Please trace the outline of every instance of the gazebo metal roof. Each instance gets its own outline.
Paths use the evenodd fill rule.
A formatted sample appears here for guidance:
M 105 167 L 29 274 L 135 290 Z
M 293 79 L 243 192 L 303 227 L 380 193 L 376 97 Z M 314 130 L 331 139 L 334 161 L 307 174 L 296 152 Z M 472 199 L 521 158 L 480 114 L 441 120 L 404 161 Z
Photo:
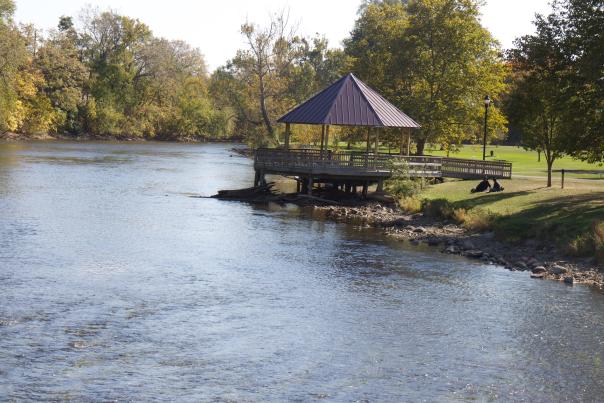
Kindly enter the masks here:
M 411 128 L 419 128 L 420 125 L 351 73 L 349 73 L 328 87 L 278 119 L 279 123 L 310 124 L 357 126 Z

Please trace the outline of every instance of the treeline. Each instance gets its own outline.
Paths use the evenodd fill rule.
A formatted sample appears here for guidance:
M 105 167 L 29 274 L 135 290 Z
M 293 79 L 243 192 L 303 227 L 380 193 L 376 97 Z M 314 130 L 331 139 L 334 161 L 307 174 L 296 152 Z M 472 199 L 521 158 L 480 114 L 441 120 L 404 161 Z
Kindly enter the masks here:
M 44 37 L 31 25 L 17 27 L 12 18 L 15 3 L 11 0 L 0 0 L 0 133 L 15 132 L 27 134 L 48 133 L 169 140 L 196 139 L 228 133 L 229 111 L 215 107 L 209 92 L 209 80 L 203 56 L 199 51 L 180 41 L 171 41 L 155 37 L 147 26 L 137 20 L 110 12 L 88 11 L 82 19 L 81 29 L 77 30 L 71 17 L 61 17 L 57 28 Z
M 232 59 L 209 75 L 201 53 L 183 42 L 154 37 L 149 28 L 140 21 L 111 12 L 87 12 L 76 26 L 70 17 L 62 17 L 57 28 L 43 37 L 33 26 L 15 26 L 13 0 L 0 0 L 0 132 L 28 133 L 44 132 L 170 140 L 196 139 L 225 136 L 243 136 L 252 145 L 276 145 L 284 132 L 276 122 L 277 118 L 347 72 L 353 72 L 423 125 L 413 132 L 413 151 L 421 155 L 428 143 L 453 152 L 464 143 L 481 141 L 484 115 L 484 95 L 490 95 L 488 127 L 489 140 L 504 139 L 511 128 L 523 146 L 543 152 L 550 171 L 555 159 L 564 154 L 591 161 L 604 160 L 604 3 L 600 0 L 560 0 L 553 2 L 551 15 L 536 17 L 536 34 L 519 38 L 512 49 L 505 52 L 480 22 L 480 0 L 363 0 L 351 33 L 340 48 L 330 48 L 324 36 L 306 37 L 298 35 L 286 12 L 274 15 L 264 27 L 247 21 L 240 27 L 247 46 L 237 51 Z M 310 144 L 318 139 L 319 127 L 294 127 L 294 141 Z M 364 132 L 353 128 L 334 128 L 333 140 L 357 141 L 364 138 Z M 381 141 L 397 149 L 401 140 L 401 132 L 393 129 L 380 134 Z

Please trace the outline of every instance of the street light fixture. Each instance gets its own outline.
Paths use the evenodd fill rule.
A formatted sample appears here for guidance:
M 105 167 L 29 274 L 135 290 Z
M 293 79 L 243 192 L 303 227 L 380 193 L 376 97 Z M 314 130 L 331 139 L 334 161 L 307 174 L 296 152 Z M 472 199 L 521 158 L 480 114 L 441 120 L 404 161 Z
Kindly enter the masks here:
M 483 161 L 487 160 L 486 159 L 486 150 L 487 130 L 488 109 L 491 103 L 491 99 L 487 94 L 484 99 L 485 110 L 484 125 L 483 147 Z

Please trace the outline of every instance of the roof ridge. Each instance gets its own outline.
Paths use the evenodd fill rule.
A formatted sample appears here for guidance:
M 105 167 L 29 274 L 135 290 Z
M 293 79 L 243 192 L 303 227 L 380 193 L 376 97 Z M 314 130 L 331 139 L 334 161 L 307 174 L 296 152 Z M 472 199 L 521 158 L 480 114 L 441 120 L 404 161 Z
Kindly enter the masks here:
M 355 79 L 362 84 L 369 91 L 387 104 L 390 105 L 395 108 L 398 112 L 402 114 L 408 119 L 420 127 L 419 123 L 417 122 L 398 107 L 391 102 L 380 93 L 362 81 L 355 77 Z M 375 111 L 376 114 L 380 120 L 381 122 L 381 117 L 377 111 Z M 372 109 L 373 109 L 373 105 L 368 101 Z M 365 94 L 362 90 L 363 95 L 365 96 Z
M 384 126 L 384 123 L 380 115 L 378 114 L 373 105 L 367 97 L 363 89 L 359 83 L 360 82 L 366 86 L 368 88 L 369 88 L 367 85 L 360 80 L 352 73 L 348 74 L 351 76 L 354 83 L 358 88 L 363 98 L 367 103 L 381 125 Z
M 349 73 L 336 82 L 336 83 L 340 81 L 344 81 L 344 82 L 340 87 L 334 98 L 336 100 L 337 100 L 342 91 L 345 86 L 345 82 L 350 76 L 355 77 L 350 73 Z M 335 101 L 327 111 L 326 115 L 322 119 L 325 120 L 325 117 L 330 116 L 332 111 L 336 106 L 336 102 Z M 323 124 L 328 124 L 324 122 Z

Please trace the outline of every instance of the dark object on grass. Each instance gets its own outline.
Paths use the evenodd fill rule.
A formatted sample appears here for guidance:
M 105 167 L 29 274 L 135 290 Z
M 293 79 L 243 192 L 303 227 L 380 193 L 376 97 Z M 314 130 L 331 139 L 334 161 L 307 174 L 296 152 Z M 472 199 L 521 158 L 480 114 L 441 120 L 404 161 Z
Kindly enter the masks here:
M 471 193 L 482 192 L 486 191 L 487 189 L 491 189 L 491 186 L 487 178 L 488 177 L 484 177 L 483 181 L 480 182 L 477 186 L 477 187 L 471 190 Z
M 490 192 L 499 192 L 504 190 L 504 188 L 499 184 L 495 178 L 493 178 L 493 183 L 494 181 L 492 188 L 491 186 Z

